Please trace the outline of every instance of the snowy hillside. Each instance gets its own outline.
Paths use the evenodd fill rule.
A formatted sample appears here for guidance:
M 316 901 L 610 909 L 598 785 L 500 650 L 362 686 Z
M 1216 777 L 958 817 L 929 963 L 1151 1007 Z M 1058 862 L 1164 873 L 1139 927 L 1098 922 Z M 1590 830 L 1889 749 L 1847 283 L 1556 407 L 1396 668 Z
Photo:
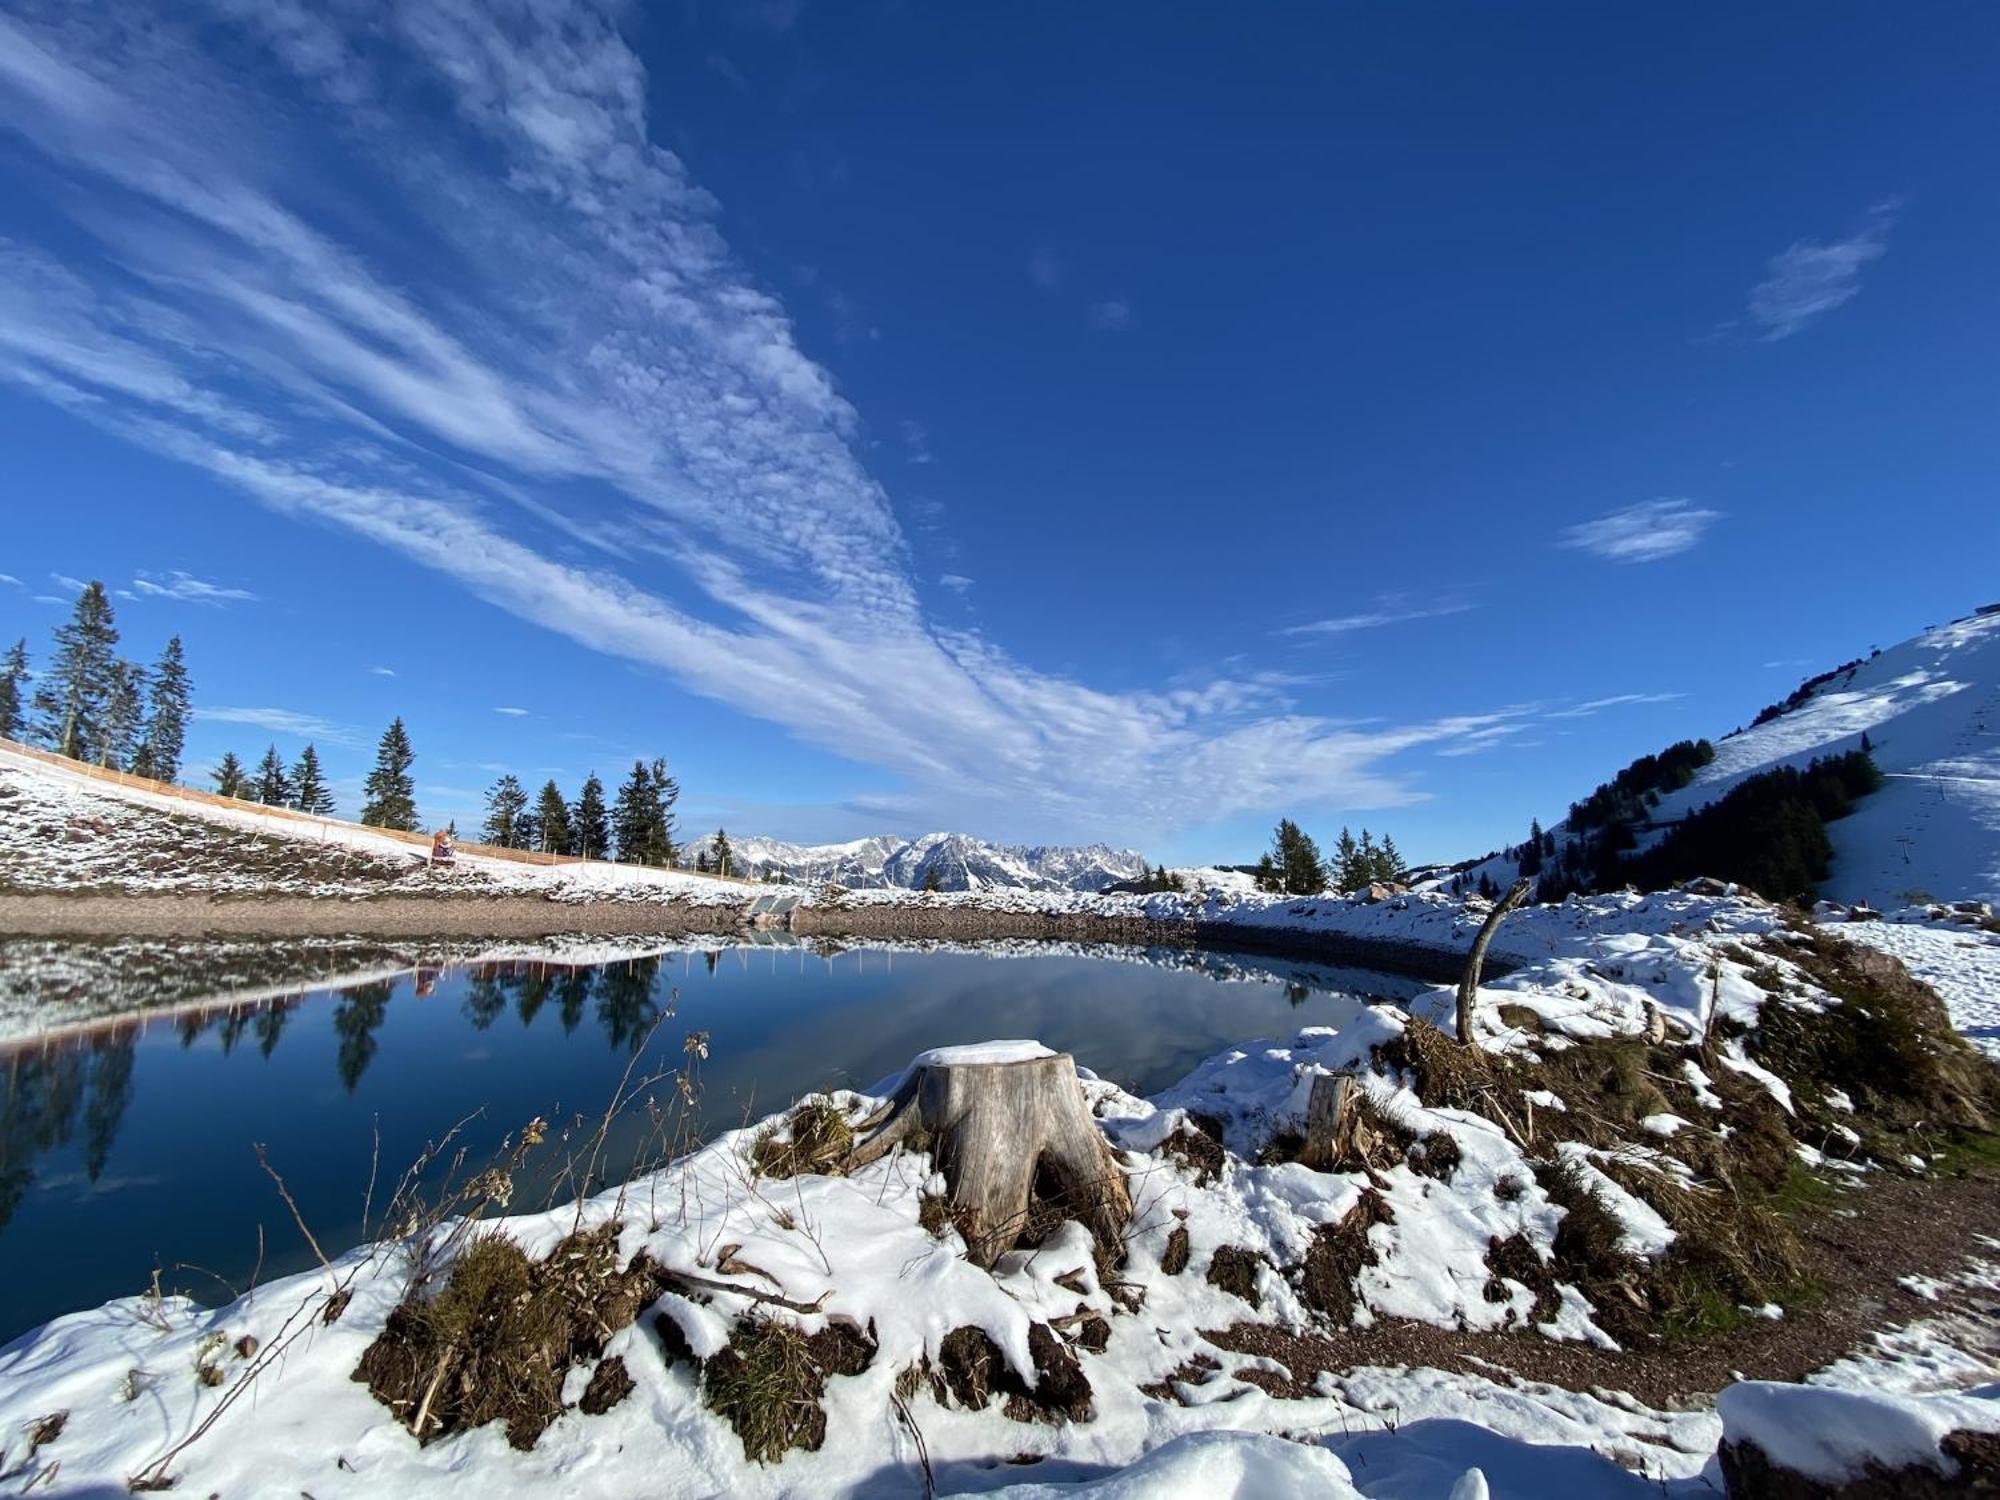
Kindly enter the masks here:
M 1095 891 L 1142 874 L 1147 864 L 1139 853 L 1100 845 L 1015 847 L 998 845 L 963 834 L 940 832 L 909 840 L 889 835 L 825 845 L 803 845 L 755 836 L 731 839 L 733 872 L 755 879 L 773 872 L 796 884 L 834 883 L 852 889 L 924 889 L 934 875 L 936 888 L 949 891 L 995 889 Z M 683 852 L 683 862 L 691 867 L 698 858 L 713 859 L 713 836 L 690 843 Z
M 1941 900 L 2000 898 L 2000 611 L 1955 621 L 1882 651 L 1816 687 L 1802 702 L 1762 724 L 1716 742 L 1716 757 L 1689 787 L 1663 798 L 1656 816 L 1673 819 L 1718 797 L 1748 774 L 1857 747 L 1864 732 L 1887 785 L 1829 828 L 1836 855 L 1826 894 L 1890 909 L 1927 895 Z
M 1649 815 L 1654 832 L 1717 800 L 1750 775 L 1860 748 L 1863 737 L 1887 784 L 1859 801 L 1854 812 L 1826 825 L 1835 855 L 1823 895 L 1888 911 L 1934 899 L 2000 901 L 2000 608 L 1942 625 L 1806 683 L 1762 723 L 1713 740 L 1715 756 L 1686 787 L 1663 794 Z M 1483 877 L 1502 888 L 1518 874 L 1515 859 L 1505 852 L 1465 869 L 1458 878 L 1475 888 Z M 1549 825 L 1559 843 L 1571 832 L 1565 821 Z M 1448 887 L 1449 875 L 1423 884 Z

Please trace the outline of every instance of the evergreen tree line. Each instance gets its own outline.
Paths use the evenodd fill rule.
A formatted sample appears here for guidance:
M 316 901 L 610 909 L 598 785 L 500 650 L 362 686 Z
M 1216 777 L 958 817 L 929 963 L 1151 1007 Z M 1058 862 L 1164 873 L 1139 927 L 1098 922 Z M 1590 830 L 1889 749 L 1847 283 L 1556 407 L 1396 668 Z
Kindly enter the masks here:
M 625 863 L 672 867 L 678 858 L 672 809 L 680 794 L 677 782 L 668 772 L 664 759 L 656 758 L 650 762 L 636 761 L 612 804 L 606 805 L 604 785 L 594 771 L 586 777 L 572 803 L 551 778 L 532 801 L 514 774 L 502 775 L 489 792 L 481 839 L 494 846 L 597 859 L 614 858 Z
M 314 744 L 309 742 L 294 763 L 287 768 L 274 745 L 270 745 L 254 771 L 247 770 L 233 751 L 226 752 L 211 774 L 218 794 L 273 806 L 290 808 L 325 817 L 334 816 L 336 804 L 324 776 Z
M 1315 841 L 1290 819 L 1283 819 L 1274 831 L 1272 847 L 1259 861 L 1254 875 L 1261 889 L 1296 895 L 1318 895 L 1330 886 L 1342 892 L 1354 892 L 1375 883 L 1403 882 L 1409 872 L 1392 838 L 1385 836 L 1379 845 L 1365 827 L 1358 840 L 1343 826 L 1330 867 Z
M 1697 771 L 1712 762 L 1715 756 L 1714 745 L 1705 739 L 1679 741 L 1656 755 L 1641 756 L 1569 809 L 1572 828 L 1602 828 L 1616 822 L 1639 823 L 1664 794 L 1691 785 Z
M 1725 795 L 1674 824 L 1653 847 L 1640 851 L 1632 823 L 1615 823 L 1595 836 L 1568 839 L 1559 857 L 1549 858 L 1537 881 L 1537 900 L 1546 901 L 1633 884 L 1642 889 L 1661 889 L 1701 875 L 1739 883 L 1772 900 L 1809 900 L 1828 873 L 1833 849 L 1825 825 L 1851 813 L 1855 801 L 1881 787 L 1882 775 L 1865 747 L 1816 759 L 1804 768 L 1778 767 L 1743 779 Z
M 34 743 L 72 759 L 167 782 L 179 778 L 192 688 L 179 635 L 171 638 L 150 669 L 119 655 L 120 638 L 110 600 L 101 582 L 92 581 L 80 591 L 68 621 L 53 632 L 53 647 L 46 668 L 31 673 L 25 637 L 0 658 L 0 737 Z

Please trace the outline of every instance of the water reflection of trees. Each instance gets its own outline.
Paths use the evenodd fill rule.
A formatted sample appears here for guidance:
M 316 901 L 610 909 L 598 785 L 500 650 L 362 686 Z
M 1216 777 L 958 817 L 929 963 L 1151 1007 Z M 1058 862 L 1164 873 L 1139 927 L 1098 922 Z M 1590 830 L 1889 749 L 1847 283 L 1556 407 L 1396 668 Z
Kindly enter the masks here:
M 127 1027 L 100 1033 L 86 1040 L 13 1051 L 4 1063 L 5 1092 L 0 1102 L 0 1230 L 4 1230 L 34 1182 L 34 1160 L 45 1153 L 69 1145 L 82 1125 L 84 1170 L 89 1181 L 96 1182 L 103 1173 L 131 1097 L 136 1029 Z

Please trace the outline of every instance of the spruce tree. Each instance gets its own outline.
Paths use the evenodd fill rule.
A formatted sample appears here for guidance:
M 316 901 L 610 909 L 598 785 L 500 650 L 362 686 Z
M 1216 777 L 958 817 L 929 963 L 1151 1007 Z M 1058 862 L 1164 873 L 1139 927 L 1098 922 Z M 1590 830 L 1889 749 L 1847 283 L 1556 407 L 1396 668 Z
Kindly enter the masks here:
M 1343 825 L 1336 847 L 1336 859 L 1333 882 L 1341 892 L 1350 892 L 1360 889 L 1367 883 L 1366 874 L 1361 862 L 1360 850 L 1349 829 Z
M 397 716 L 378 742 L 377 763 L 364 782 L 365 799 L 361 814 L 362 824 L 412 832 L 418 829 L 418 817 L 410 768 L 415 756 L 402 720 Z
M 635 864 L 647 863 L 650 844 L 649 835 L 655 807 L 650 771 L 643 762 L 635 761 L 630 775 L 620 789 L 611 816 L 612 829 L 616 842 L 616 857 L 619 862 Z
M 190 712 L 191 685 L 186 669 L 181 640 L 178 634 L 170 639 L 149 676 L 150 698 L 146 726 L 135 769 L 145 775 L 168 783 L 177 780 Z
M 28 658 L 25 639 L 20 639 L 9 651 L 0 665 L 0 738 L 20 740 L 25 732 L 22 692 L 29 675 Z
M 481 829 L 480 839 L 487 844 L 504 848 L 522 847 L 519 842 L 521 817 L 527 806 L 527 797 L 516 777 L 510 773 L 501 776 L 488 793 L 486 817 Z
M 937 866 L 934 862 L 926 868 L 922 889 L 927 892 L 937 892 L 943 890 Z
M 249 789 L 249 777 L 237 756 L 232 751 L 226 753 L 212 774 L 218 794 L 225 797 L 240 798 L 247 796 Z
M 567 855 L 572 852 L 572 835 L 569 808 L 554 780 L 549 779 L 540 793 L 536 809 L 537 840 L 536 846 L 542 853 Z
M 294 807 L 317 816 L 331 817 L 336 805 L 324 778 L 314 745 L 308 742 L 293 768 L 290 777 Z
M 266 805 L 283 807 L 292 805 L 293 789 L 290 778 L 274 744 L 268 747 L 257 768 L 252 784 L 252 794 L 256 800 Z
M 571 821 L 573 852 L 585 858 L 602 860 L 608 856 L 611 836 L 603 786 L 594 771 L 586 778 L 575 804 Z
M 670 868 L 678 861 L 678 850 L 674 840 L 674 818 L 672 810 L 679 796 L 678 782 L 668 774 L 666 760 L 656 757 L 651 763 L 648 776 L 651 792 L 649 827 L 649 863 Z
M 1409 872 L 1392 838 L 1386 834 L 1378 851 L 1375 870 L 1376 878 L 1383 883 L 1403 883 Z
M 100 582 L 93 581 L 79 594 L 70 621 L 55 631 L 55 655 L 39 683 L 34 701 L 39 733 L 50 749 L 76 760 L 97 760 L 114 685 L 118 636 L 110 603 Z
M 1275 889 L 1294 895 L 1318 894 L 1326 888 L 1327 874 L 1316 843 L 1290 819 L 1282 819 L 1275 831 L 1269 872 L 1260 861 L 1259 882 L 1275 879 Z
M 733 873 L 732 866 L 734 855 L 725 830 L 719 827 L 712 842 L 712 848 L 714 868 L 716 873 L 727 876 Z
M 121 659 L 113 664 L 111 691 L 106 704 L 103 732 L 97 755 L 98 765 L 113 769 L 130 769 L 140 757 L 143 743 L 145 690 L 145 673 L 134 663 Z

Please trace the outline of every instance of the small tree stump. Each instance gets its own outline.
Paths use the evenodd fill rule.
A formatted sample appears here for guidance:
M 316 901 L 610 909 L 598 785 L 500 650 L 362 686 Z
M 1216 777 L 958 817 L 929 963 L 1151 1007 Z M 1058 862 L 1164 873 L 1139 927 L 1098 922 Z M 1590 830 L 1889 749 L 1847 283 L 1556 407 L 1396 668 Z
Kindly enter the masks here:
M 1354 1138 L 1358 1117 L 1354 1080 L 1350 1076 L 1321 1074 L 1314 1077 L 1309 1094 L 1304 1144 L 1298 1157 L 1302 1164 L 1316 1171 L 1334 1171 L 1348 1160 L 1356 1145 Z
M 1090 1114 L 1071 1054 L 1045 1053 L 1029 1044 L 990 1046 L 941 1049 L 918 1057 L 888 1104 L 861 1125 L 850 1163 L 855 1169 L 877 1159 L 899 1144 L 927 1145 L 946 1181 L 952 1216 L 977 1264 L 988 1267 L 1022 1240 L 1038 1209 L 1086 1224 L 1103 1255 L 1117 1255 L 1132 1209 L 1125 1178 Z

